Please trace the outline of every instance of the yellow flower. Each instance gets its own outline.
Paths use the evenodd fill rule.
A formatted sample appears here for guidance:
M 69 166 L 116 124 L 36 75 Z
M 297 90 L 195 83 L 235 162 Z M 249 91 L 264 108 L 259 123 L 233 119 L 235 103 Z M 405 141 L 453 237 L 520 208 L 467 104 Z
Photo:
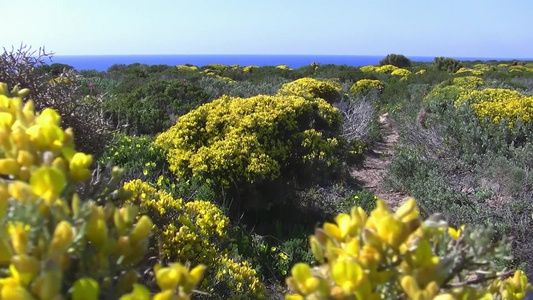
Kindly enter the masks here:
M 16 223 L 10 223 L 8 226 L 8 231 L 11 239 L 11 243 L 14 251 L 18 254 L 26 254 L 28 249 L 29 237 L 27 231 L 29 230 L 29 226 L 23 224 L 23 223 L 18 222 Z
M 465 229 L 465 225 L 462 225 L 459 229 L 455 229 L 451 227 L 448 227 L 448 232 L 451 238 L 455 240 L 458 240 L 461 235 L 461 234 Z
M 42 197 L 49 202 L 58 196 L 62 192 L 66 185 L 66 179 L 63 173 L 58 168 L 52 167 L 43 166 L 38 169 L 32 173 L 30 180 L 30 184 L 33 192 L 38 195 Z
M 76 281 L 73 286 L 72 295 L 72 300 L 98 300 L 99 288 L 98 282 L 91 278 L 85 277 L 87 278 L 82 278 Z
M 75 233 L 71 225 L 68 221 L 62 220 L 56 227 L 53 236 L 51 244 L 48 252 L 52 255 L 59 255 L 66 251 L 72 242 L 73 242 Z
M 12 158 L 7 158 L 3 159 L 0 159 L 0 174 L 9 175 L 17 175 L 20 167 L 16 160 Z
M 291 270 L 292 278 L 297 288 L 302 294 L 307 295 L 311 294 L 318 289 L 320 282 L 318 278 L 313 277 L 311 271 L 310 267 L 306 264 L 302 263 L 297 263 L 299 264 L 294 265 Z
M 354 292 L 357 287 L 361 284 L 364 278 L 363 270 L 360 265 L 356 262 L 352 260 L 346 261 L 337 261 L 333 266 L 331 275 L 335 283 L 343 289 L 344 293 L 348 294 Z
M 130 234 L 130 239 L 133 244 L 147 237 L 150 233 L 152 229 L 153 225 L 153 223 L 148 216 L 144 215 L 139 219 L 139 220 L 135 226 Z
M 92 163 L 92 155 L 88 155 L 80 152 L 75 153 L 70 161 L 69 170 L 70 168 L 70 178 L 75 181 L 84 181 L 90 178 L 91 173 L 88 169 Z

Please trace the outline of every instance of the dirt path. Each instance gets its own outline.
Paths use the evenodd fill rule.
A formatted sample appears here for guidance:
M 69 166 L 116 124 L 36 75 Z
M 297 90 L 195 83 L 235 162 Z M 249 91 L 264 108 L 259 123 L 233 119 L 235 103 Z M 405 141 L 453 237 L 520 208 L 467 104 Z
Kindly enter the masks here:
M 397 208 L 403 201 L 406 196 L 404 193 L 391 191 L 386 189 L 383 181 L 387 166 L 390 164 L 394 151 L 394 145 L 397 143 L 399 136 L 397 129 L 393 121 L 388 118 L 388 114 L 383 114 L 379 118 L 383 140 L 375 143 L 371 150 L 368 152 L 362 167 L 358 169 L 353 169 L 351 172 L 352 177 L 364 188 L 372 192 L 385 201 L 393 209 Z

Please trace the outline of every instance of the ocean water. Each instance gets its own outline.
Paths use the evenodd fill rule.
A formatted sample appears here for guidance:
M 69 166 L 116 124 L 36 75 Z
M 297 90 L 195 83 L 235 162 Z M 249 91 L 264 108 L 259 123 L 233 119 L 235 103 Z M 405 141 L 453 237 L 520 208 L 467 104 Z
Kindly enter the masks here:
M 61 63 L 73 66 L 76 70 L 86 70 L 93 69 L 99 71 L 105 71 L 111 66 L 115 64 L 127 64 L 138 63 L 152 65 L 174 65 L 191 64 L 199 67 L 210 64 L 221 64 L 228 65 L 237 64 L 243 66 L 251 65 L 264 66 L 275 66 L 284 64 L 292 68 L 298 68 L 315 62 L 319 64 L 330 64 L 356 66 L 372 65 L 377 64 L 385 56 L 359 56 L 337 55 L 92 55 L 66 56 L 58 55 L 54 56 L 51 63 Z M 434 57 L 409 57 L 414 61 L 432 61 Z
M 361 66 L 378 64 L 385 56 L 340 55 L 82 55 L 76 56 L 58 55 L 54 56 L 51 63 L 61 63 L 73 66 L 76 70 L 90 70 L 105 71 L 111 66 L 115 64 L 127 64 L 138 63 L 150 65 L 172 65 L 191 64 L 199 67 L 210 64 L 219 64 L 230 65 L 237 64 L 243 66 L 251 65 L 264 66 L 275 66 L 284 64 L 292 68 L 299 68 L 314 62 L 320 64 L 330 64 L 354 66 L 358 67 Z M 425 62 L 433 61 L 434 57 L 408 56 L 412 61 Z M 487 58 L 468 58 L 454 57 L 460 60 L 508 60 L 510 59 Z

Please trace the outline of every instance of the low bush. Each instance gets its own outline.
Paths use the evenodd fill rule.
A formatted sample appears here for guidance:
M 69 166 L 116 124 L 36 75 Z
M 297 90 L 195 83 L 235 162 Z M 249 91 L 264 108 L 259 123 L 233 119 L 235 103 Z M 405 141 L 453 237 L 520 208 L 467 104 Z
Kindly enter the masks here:
M 337 83 L 333 81 L 322 81 L 311 78 L 303 78 L 284 84 L 279 90 L 277 96 L 297 96 L 309 99 L 319 98 L 323 99 L 329 103 L 334 103 L 341 99 L 341 95 L 342 87 Z
M 339 111 L 320 98 L 309 100 L 295 96 L 269 96 L 261 95 L 249 98 L 233 98 L 225 96 L 198 108 L 181 117 L 173 127 L 158 136 L 155 143 L 166 151 L 171 171 L 180 178 L 197 178 L 213 182 L 226 189 L 237 187 L 245 190 L 252 186 L 272 182 L 282 176 L 291 182 L 293 178 L 313 177 L 323 171 L 322 176 L 327 175 L 327 169 L 340 164 L 339 156 L 344 152 L 344 140 L 340 135 L 341 118 Z M 257 208 L 269 203 L 256 203 Z M 234 203 L 239 206 L 245 203 Z

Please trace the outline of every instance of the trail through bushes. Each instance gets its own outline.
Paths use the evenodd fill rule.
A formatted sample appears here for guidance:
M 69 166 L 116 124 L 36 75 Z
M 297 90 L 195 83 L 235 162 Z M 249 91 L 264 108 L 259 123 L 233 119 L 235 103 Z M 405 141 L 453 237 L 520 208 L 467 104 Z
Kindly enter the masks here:
M 389 165 L 394 154 L 394 145 L 398 142 L 399 134 L 394 121 L 389 118 L 387 112 L 379 117 L 380 126 L 383 137 L 380 141 L 376 142 L 367 154 L 362 167 L 354 168 L 350 171 L 351 175 L 361 187 L 372 192 L 385 201 L 390 207 L 395 208 L 399 207 L 407 195 L 404 193 L 390 190 L 386 188 L 383 182 L 387 167 Z

